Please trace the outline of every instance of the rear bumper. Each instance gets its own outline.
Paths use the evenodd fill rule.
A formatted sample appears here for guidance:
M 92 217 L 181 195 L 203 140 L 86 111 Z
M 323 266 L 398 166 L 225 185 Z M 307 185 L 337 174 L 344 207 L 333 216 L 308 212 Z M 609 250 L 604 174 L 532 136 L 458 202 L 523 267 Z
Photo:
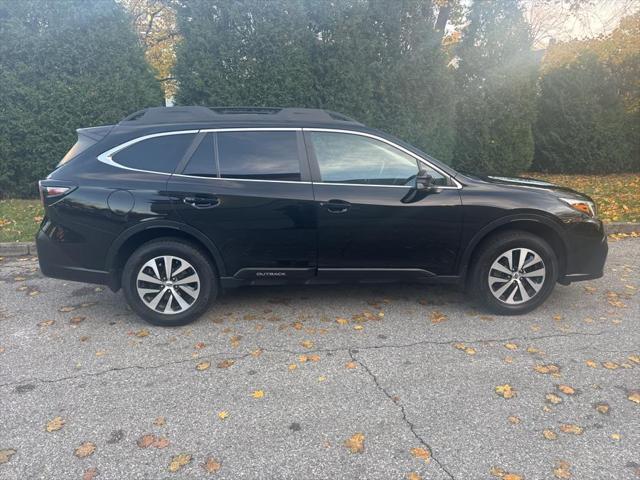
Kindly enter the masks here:
M 603 276 L 608 250 L 607 238 L 602 222 L 598 220 L 591 220 L 568 225 L 567 230 L 567 257 L 564 272 L 558 281 L 563 284 L 568 284 L 573 282 L 596 279 Z
M 54 241 L 40 229 L 36 237 L 36 246 L 38 254 L 38 259 L 41 272 L 46 276 L 61 279 L 80 282 L 107 285 L 113 289 L 115 285 L 113 279 L 109 272 L 105 271 L 85 268 L 77 264 L 77 262 L 70 253 L 70 249 L 73 249 L 73 244 L 62 244 Z

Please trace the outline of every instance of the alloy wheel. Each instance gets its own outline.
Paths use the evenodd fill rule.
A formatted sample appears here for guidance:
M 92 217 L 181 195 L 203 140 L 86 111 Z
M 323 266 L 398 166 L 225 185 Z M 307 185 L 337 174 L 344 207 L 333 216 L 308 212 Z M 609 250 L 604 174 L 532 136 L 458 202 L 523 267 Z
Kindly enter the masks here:
M 497 257 L 489 270 L 488 279 L 490 291 L 497 300 L 509 305 L 517 305 L 527 302 L 537 295 L 543 287 L 546 275 L 546 268 L 544 262 L 538 253 L 530 249 L 524 248 L 515 248 L 504 252 Z
M 164 314 L 175 314 L 182 313 L 194 305 L 200 294 L 200 278 L 194 267 L 186 260 L 176 256 L 163 255 L 155 257 L 143 264 L 138 273 L 136 280 L 136 288 L 139 296 L 146 306 L 153 311 Z

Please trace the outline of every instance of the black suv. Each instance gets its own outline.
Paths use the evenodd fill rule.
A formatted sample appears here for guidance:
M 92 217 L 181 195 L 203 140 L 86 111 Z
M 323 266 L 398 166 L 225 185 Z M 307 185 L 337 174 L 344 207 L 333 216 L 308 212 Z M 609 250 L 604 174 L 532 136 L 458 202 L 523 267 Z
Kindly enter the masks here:
M 257 284 L 407 281 L 454 283 L 468 287 L 495 313 L 518 314 L 533 310 L 547 298 L 556 284 L 601 277 L 607 253 L 606 237 L 594 203 L 584 195 L 540 181 L 497 177 L 481 178 L 457 172 L 414 147 L 335 112 L 309 109 L 172 107 L 145 109 L 113 125 L 78 130 L 78 141 L 51 174 L 39 184 L 46 213 L 36 240 L 41 271 L 47 276 L 107 285 L 116 292 L 121 286 L 132 309 L 149 322 L 160 325 L 183 325 L 202 314 L 223 288 Z

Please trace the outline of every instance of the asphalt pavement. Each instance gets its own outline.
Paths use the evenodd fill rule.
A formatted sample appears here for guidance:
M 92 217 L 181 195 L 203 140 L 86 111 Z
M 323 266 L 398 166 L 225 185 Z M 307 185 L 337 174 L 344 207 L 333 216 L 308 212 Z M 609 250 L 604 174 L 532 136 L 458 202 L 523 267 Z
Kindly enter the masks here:
M 33 256 L 0 259 L 0 479 L 119 479 L 196 478 L 233 479 L 541 479 L 620 480 L 640 477 L 640 239 L 612 241 L 604 279 L 557 287 L 545 306 L 520 318 L 490 315 L 453 287 L 413 285 L 260 287 L 230 290 L 196 323 L 179 329 L 148 326 L 128 309 L 122 294 L 99 287 L 43 278 Z

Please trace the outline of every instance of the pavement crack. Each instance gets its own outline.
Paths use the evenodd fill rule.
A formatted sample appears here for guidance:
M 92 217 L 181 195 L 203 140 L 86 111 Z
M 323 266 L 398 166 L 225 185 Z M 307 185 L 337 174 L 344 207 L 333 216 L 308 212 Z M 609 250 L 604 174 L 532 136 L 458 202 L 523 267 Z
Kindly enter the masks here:
M 404 405 L 396 398 L 389 393 L 380 383 L 377 377 L 369 368 L 365 363 L 354 354 L 354 350 L 349 349 L 348 351 L 349 355 L 354 362 L 358 363 L 373 381 L 374 385 L 380 391 L 395 405 L 399 407 L 401 412 L 403 421 L 407 424 L 412 434 L 424 448 L 428 450 L 432 459 L 446 474 L 450 479 L 454 480 L 454 476 L 439 459 L 434 456 L 433 450 L 429 443 L 424 440 L 416 430 L 415 426 L 408 418 Z

